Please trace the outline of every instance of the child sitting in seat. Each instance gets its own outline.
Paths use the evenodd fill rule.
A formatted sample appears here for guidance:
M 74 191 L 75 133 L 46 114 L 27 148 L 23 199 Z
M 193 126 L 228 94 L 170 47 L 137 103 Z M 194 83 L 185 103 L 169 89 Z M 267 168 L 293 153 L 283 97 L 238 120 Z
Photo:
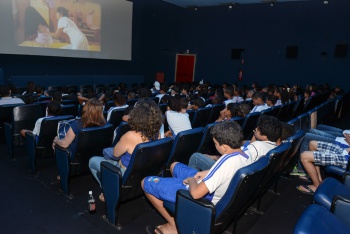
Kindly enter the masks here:
M 209 170 L 198 172 L 198 171 L 183 164 L 175 162 L 171 165 L 170 169 L 173 176 L 172 178 L 164 178 L 156 176 L 151 176 L 144 178 L 141 185 L 147 197 L 155 207 L 166 220 L 168 223 L 160 226 L 148 226 L 146 229 L 148 233 L 177 233 L 174 218 L 164 209 L 163 204 L 164 200 L 175 203 L 177 190 L 182 189 L 188 190 L 194 199 L 204 197 L 215 204 L 220 200 L 225 193 L 236 171 L 246 165 L 248 157 L 240 148 L 243 139 L 242 128 L 235 122 L 226 121 L 218 124 L 212 128 L 211 133 L 216 148 L 222 156 Z

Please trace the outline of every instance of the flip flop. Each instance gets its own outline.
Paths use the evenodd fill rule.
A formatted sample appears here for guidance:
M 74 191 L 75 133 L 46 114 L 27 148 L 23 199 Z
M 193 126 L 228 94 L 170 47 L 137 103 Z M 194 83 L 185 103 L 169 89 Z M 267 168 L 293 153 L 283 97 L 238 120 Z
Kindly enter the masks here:
M 311 182 L 310 178 L 307 176 L 299 176 L 299 179 L 304 181 L 307 182 Z
M 311 195 L 314 195 L 314 191 L 310 188 L 308 187 L 310 186 L 304 185 L 300 185 L 296 187 L 300 192 Z M 301 188 L 304 188 L 306 190 L 308 191 L 306 191 L 302 190 Z
M 147 233 L 150 234 L 164 234 L 159 227 L 160 225 L 155 226 L 151 225 L 148 225 L 146 228 Z

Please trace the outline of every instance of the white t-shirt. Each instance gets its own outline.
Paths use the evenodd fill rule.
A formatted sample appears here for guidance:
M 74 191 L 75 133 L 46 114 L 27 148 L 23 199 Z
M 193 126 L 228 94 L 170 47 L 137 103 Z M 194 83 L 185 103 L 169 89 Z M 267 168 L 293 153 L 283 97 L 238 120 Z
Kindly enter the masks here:
M 266 141 L 254 141 L 244 148 L 243 147 L 241 148 L 243 152 L 247 154 L 249 157 L 249 159 L 247 161 L 248 165 L 254 162 L 260 158 L 262 156 L 266 155 L 268 152 L 276 147 L 276 142 Z
M 248 156 L 246 155 L 242 155 L 238 153 L 229 154 L 223 155 L 219 158 L 211 168 L 206 176 L 203 181 L 208 189 L 211 196 L 206 196 L 206 198 L 210 200 L 214 205 L 222 198 L 226 191 L 231 181 L 237 170 L 247 165 L 246 161 Z
M 126 108 L 129 106 L 126 104 L 122 106 L 111 107 L 108 111 L 107 116 L 107 123 L 110 119 L 112 111 L 118 109 Z
M 61 17 L 58 21 L 58 28 L 63 28 L 63 32 L 67 34 L 69 36 L 71 44 L 70 49 L 84 50 L 88 50 L 88 45 L 89 47 L 88 41 L 85 35 L 84 35 L 73 21 L 67 17 Z
M 170 110 L 169 110 L 165 113 L 167 121 L 173 133 L 174 138 L 179 132 L 187 130 L 192 129 L 192 127 L 189 119 L 189 115 L 186 113 L 182 113 Z
M 266 103 L 264 104 L 255 106 L 250 112 L 251 113 L 257 112 L 261 112 L 263 110 L 270 108 Z
M 230 103 L 233 103 L 234 102 L 233 99 L 229 99 L 224 101 L 225 106 L 226 106 Z
M 35 126 L 33 130 L 33 134 L 37 136 L 39 136 L 40 132 L 41 126 L 42 121 L 47 118 L 51 118 L 55 116 L 48 116 L 40 118 L 36 121 Z
M 242 97 L 238 96 L 234 96 L 232 99 L 234 103 L 238 103 L 244 101 L 244 99 Z
M 6 97 L 2 97 L 0 100 L 0 105 L 18 104 L 24 104 L 23 100 L 19 98 Z

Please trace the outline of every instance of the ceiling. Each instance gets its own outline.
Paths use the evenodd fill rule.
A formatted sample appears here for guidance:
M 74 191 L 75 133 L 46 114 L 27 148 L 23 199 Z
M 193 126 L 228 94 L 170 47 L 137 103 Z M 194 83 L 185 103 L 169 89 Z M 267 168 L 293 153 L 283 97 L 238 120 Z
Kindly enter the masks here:
M 193 7 L 215 6 L 223 5 L 244 4 L 262 3 L 281 2 L 301 1 L 304 1 L 302 0 L 163 0 L 163 1 L 182 7 L 186 8 Z

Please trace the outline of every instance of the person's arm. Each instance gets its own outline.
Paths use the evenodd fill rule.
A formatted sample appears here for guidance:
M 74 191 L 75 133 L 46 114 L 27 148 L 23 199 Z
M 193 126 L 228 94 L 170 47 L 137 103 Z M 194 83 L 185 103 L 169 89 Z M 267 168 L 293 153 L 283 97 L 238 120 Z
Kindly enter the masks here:
M 64 148 L 66 148 L 72 143 L 75 138 L 76 135 L 75 134 L 71 127 L 70 127 L 64 139 L 61 140 L 56 136 L 53 142 L 53 143 L 58 145 Z
M 350 145 L 350 134 L 345 133 L 343 134 L 345 138 L 344 140 Z
M 217 155 L 213 155 L 203 154 L 206 156 L 216 161 L 221 157 Z
M 124 134 L 115 146 L 113 151 L 113 155 L 118 158 L 121 156 L 130 149 L 131 145 L 134 141 L 133 132 L 128 132 Z
M 184 180 L 184 183 L 189 185 L 189 191 L 191 195 L 194 199 L 198 199 L 204 197 L 209 191 L 204 182 L 202 182 L 198 183 L 198 181 L 203 179 L 208 172 L 208 169 L 207 171 L 203 171 L 199 172 L 193 177 L 188 178 Z
M 52 34 L 52 37 L 57 39 L 57 38 L 61 37 L 59 36 L 61 35 L 64 33 L 63 30 L 65 28 L 57 28 L 56 32 Z

